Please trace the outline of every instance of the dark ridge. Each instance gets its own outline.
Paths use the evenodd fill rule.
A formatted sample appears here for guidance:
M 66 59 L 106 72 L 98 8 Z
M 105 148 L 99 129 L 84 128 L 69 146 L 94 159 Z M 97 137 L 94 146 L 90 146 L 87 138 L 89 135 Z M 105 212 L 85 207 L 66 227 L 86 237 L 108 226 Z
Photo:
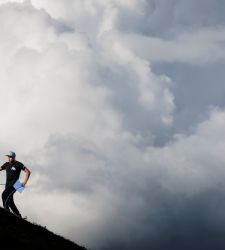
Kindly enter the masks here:
M 40 250 L 49 248 L 50 249 L 63 249 L 68 250 L 66 249 L 81 250 L 88 250 L 84 247 L 78 245 L 73 242 L 46 229 L 45 227 L 38 225 L 17 217 L 11 213 L 0 207 L 0 246 L 7 246 L 10 250 L 13 247 L 17 247 L 17 249 L 38 249 Z

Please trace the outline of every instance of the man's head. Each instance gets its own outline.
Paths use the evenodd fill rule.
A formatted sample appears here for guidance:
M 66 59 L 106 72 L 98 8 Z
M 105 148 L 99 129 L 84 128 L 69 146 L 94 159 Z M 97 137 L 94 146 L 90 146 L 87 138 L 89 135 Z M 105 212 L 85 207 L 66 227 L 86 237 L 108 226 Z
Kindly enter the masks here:
M 7 158 L 8 156 L 9 162 L 13 162 L 14 161 L 16 157 L 16 153 L 12 151 L 10 151 L 6 154 Z

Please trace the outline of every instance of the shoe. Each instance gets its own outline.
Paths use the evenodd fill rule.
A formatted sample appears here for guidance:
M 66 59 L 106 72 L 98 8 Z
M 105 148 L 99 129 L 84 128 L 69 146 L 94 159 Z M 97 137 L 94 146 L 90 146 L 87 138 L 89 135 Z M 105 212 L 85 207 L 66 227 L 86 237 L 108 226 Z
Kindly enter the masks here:
M 13 214 L 17 217 L 22 218 L 22 215 L 20 214 Z
M 15 216 L 22 219 L 27 220 L 27 216 L 24 217 L 23 218 L 21 214 L 14 214 L 14 216 Z

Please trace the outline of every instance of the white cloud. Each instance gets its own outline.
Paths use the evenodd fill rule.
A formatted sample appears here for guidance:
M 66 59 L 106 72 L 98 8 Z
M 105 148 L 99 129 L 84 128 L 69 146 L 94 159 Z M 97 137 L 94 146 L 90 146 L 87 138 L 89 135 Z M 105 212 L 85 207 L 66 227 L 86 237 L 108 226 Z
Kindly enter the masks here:
M 2 153 L 10 148 L 17 151 L 18 155 L 32 170 L 34 180 L 39 180 L 39 184 L 54 189 L 54 185 L 62 185 L 67 189 L 78 190 L 78 192 L 97 192 L 96 188 L 105 176 L 110 178 L 110 172 L 115 170 L 118 175 L 117 167 L 123 163 L 125 167 L 129 165 L 127 160 L 121 159 L 120 153 L 125 150 L 126 159 L 130 157 L 130 153 L 137 151 L 128 145 L 142 141 L 142 134 L 136 135 L 129 127 L 126 118 L 135 119 L 132 115 L 133 111 L 123 99 L 125 91 L 129 101 L 136 109 L 135 113 L 142 111 L 143 116 L 148 113 L 149 127 L 164 127 L 172 124 L 172 114 L 174 106 L 172 94 L 169 89 L 169 79 L 162 76 L 157 76 L 152 73 L 147 62 L 135 57 L 132 52 L 115 44 L 115 48 L 110 49 L 103 43 L 98 43 L 99 50 L 92 46 L 92 41 L 84 34 L 70 29 L 60 30 L 64 23 L 54 19 L 44 10 L 37 10 L 27 1 L 26 3 L 20 4 L 13 3 L 0 6 L 1 31 L 0 44 L 2 63 L 0 78 L 1 82 L 1 113 L 3 122 L 1 128 Z M 45 211 L 39 210 L 39 216 L 46 218 Z M 44 192 L 37 189 L 33 199 Z M 47 224 L 51 225 L 54 220 L 49 218 Z M 151 122 L 151 114 L 156 117 Z M 34 188 L 38 183 L 33 182 Z M 133 164 L 137 161 L 133 159 Z
M 184 7 L 184 1 L 179 5 L 174 1 L 119 1 L 83 0 L 69 1 L 33 0 L 31 1 L 4 4 L 10 1 L 0 1 L 0 111 L 1 115 L 0 136 L 2 145 L 0 153 L 13 149 L 18 153 L 18 159 L 25 163 L 32 171 L 30 184 L 22 196 L 17 195 L 19 207 L 30 219 L 93 249 L 128 249 L 148 246 L 156 238 L 164 233 L 164 228 L 169 228 L 171 224 L 168 218 L 179 221 L 183 218 L 182 212 L 191 220 L 197 218 L 184 209 L 184 204 L 193 204 L 193 210 L 198 209 L 194 199 L 204 200 L 203 193 L 212 190 L 222 190 L 224 175 L 223 167 L 225 159 L 223 155 L 224 141 L 223 131 L 225 114 L 224 109 L 211 108 L 205 120 L 198 124 L 193 124 L 189 134 L 179 134 L 174 128 L 176 110 L 183 107 L 175 105 L 177 84 L 165 74 L 156 74 L 152 69 L 152 62 L 187 62 L 197 65 L 224 60 L 224 32 L 223 25 L 219 28 L 202 28 L 205 19 L 203 15 L 195 30 L 179 31 L 188 23 L 192 26 L 187 14 L 182 23 L 180 12 Z M 166 23 L 172 34 L 170 39 L 164 27 Z M 208 102 L 204 109 L 209 110 Z M 169 12 L 176 13 L 170 17 Z
M 128 46 L 131 50 L 136 52 L 141 57 L 152 61 L 167 62 L 185 62 L 193 64 L 212 63 L 217 61 L 224 60 L 225 53 L 223 43 L 224 45 L 225 37 L 224 27 L 221 27 L 217 29 L 202 29 L 204 30 L 179 35 L 176 39 L 166 40 L 161 38 L 147 37 L 142 35 L 132 34 L 126 34 L 121 36 L 121 42 L 124 46 Z

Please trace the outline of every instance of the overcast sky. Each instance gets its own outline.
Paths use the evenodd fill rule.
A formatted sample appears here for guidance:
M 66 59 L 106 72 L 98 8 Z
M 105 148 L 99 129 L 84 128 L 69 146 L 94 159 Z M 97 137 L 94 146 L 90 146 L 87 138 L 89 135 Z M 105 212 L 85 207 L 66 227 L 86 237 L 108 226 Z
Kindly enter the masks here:
M 17 152 L 17 159 L 25 164 L 32 172 L 28 186 L 24 193 L 14 195 L 22 214 L 27 215 L 29 220 L 45 226 L 49 229 L 93 250 L 179 250 L 224 249 L 225 243 L 225 153 L 225 1 L 221 0 L 48 0 L 13 1 L 0 0 L 0 135 L 1 141 L 0 152 L 2 165 L 7 159 L 3 156 L 9 149 Z M 4 183 L 5 174 L 1 172 L 0 181 Z

